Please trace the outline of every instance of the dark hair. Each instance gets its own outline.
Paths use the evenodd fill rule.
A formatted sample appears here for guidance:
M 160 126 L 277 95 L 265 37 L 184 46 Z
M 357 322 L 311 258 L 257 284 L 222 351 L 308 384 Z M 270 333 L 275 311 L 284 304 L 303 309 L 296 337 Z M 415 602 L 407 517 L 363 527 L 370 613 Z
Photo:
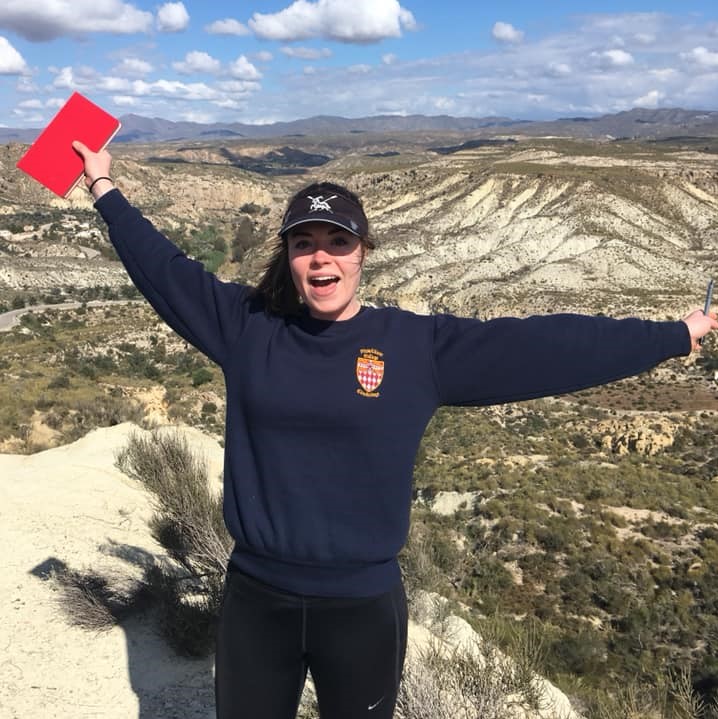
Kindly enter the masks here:
M 296 315 L 300 313 L 301 305 L 300 298 L 291 276 L 288 254 L 287 233 L 277 239 L 272 255 L 258 284 L 254 290 L 254 294 L 263 298 L 266 311 L 282 316 Z M 329 193 L 341 195 L 360 207 L 363 213 L 363 205 L 358 196 L 344 186 L 329 182 L 317 182 L 303 188 L 292 197 L 287 204 L 287 208 L 298 198 L 309 193 L 325 194 Z M 375 241 L 368 235 L 359 239 L 364 251 L 375 248 Z

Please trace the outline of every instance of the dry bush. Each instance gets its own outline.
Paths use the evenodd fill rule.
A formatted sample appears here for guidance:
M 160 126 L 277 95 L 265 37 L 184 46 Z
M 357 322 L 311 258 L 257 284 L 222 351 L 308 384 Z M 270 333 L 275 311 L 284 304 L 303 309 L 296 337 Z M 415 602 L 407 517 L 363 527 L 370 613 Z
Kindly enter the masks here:
M 199 657 L 206 656 L 214 651 L 217 624 L 223 586 L 222 576 L 215 575 L 204 577 L 200 583 L 197 578 L 178 572 L 176 568 L 170 565 L 157 563 L 146 572 L 145 578 L 157 611 L 158 622 L 162 634 L 173 649 L 180 655 Z
M 72 624 L 95 631 L 109 630 L 139 608 L 146 606 L 147 600 L 147 586 L 142 582 L 134 582 L 123 590 L 119 579 L 108 578 L 92 571 L 81 572 L 63 567 L 52 572 L 51 577 L 61 592 L 61 607 Z
M 153 535 L 167 550 L 171 557 L 181 564 L 191 576 L 224 575 L 232 545 L 231 539 L 224 525 L 222 510 L 222 495 L 211 490 L 205 463 L 191 450 L 185 437 L 181 433 L 154 430 L 146 435 L 131 434 L 127 446 L 117 454 L 117 466 L 130 477 L 140 482 L 152 495 L 157 510 L 151 524 Z
M 592 719 L 716 719 L 718 715 L 718 702 L 705 700 L 695 691 L 691 670 L 683 666 L 669 672 L 664 676 L 655 690 L 632 683 L 619 689 L 612 698 L 593 708 L 591 715 Z
M 482 641 L 473 648 L 457 649 L 448 654 L 437 644 L 431 646 L 406 664 L 397 702 L 396 719 L 512 719 L 516 716 L 517 706 L 527 707 L 535 702 L 533 678 L 527 685 L 524 676 L 517 672 L 515 663 L 491 643 Z
M 212 492 L 204 462 L 192 451 L 185 437 L 179 433 L 153 431 L 145 435 L 133 434 L 117 458 L 118 467 L 150 491 L 156 511 L 150 522 L 152 534 L 167 551 L 169 558 L 136 557 L 136 552 L 123 556 L 122 548 L 114 548 L 113 553 L 143 569 L 143 580 L 130 583 L 116 576 L 109 577 L 93 572 L 79 572 L 64 568 L 55 572 L 54 577 L 61 591 L 62 608 L 74 624 L 95 630 L 107 629 L 117 624 L 134 612 L 154 607 L 162 634 L 178 653 L 193 656 L 204 656 L 213 651 L 224 577 L 232 543 L 223 523 L 221 494 Z
M 415 512 L 411 523 L 407 541 L 401 552 L 399 557 L 405 589 L 411 608 L 417 594 L 428 591 L 440 594 L 446 594 L 451 591 L 453 577 L 461 575 L 463 554 L 456 546 L 455 541 L 448 536 L 447 530 L 426 523 Z
M 154 430 L 146 435 L 132 434 L 127 445 L 117 456 L 117 466 L 130 477 L 140 482 L 152 495 L 156 511 L 150 524 L 153 535 L 175 562 L 155 562 L 145 573 L 145 580 L 158 607 L 162 632 L 177 652 L 194 656 L 203 656 L 213 651 L 216 625 L 223 588 L 224 577 L 233 541 L 224 527 L 221 493 L 212 492 L 205 463 L 191 449 L 185 437 L 179 433 Z

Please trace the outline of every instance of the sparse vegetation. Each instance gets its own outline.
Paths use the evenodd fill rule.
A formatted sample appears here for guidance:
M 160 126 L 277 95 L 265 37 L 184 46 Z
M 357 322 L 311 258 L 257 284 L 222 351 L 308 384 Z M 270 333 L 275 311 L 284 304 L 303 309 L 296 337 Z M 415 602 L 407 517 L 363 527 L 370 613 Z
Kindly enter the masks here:
M 532 678 L 526 679 L 516 671 L 515 663 L 490 642 L 480 641 L 473 647 L 459 649 L 449 653 L 440 650 L 438 644 L 430 647 L 415 661 L 409 661 L 406 666 L 399 694 L 395 716 L 399 719 L 504 719 L 514 718 L 518 707 L 539 708 L 532 705 L 535 698 L 535 689 Z
M 5 380 L 0 386 L 0 442 L 15 442 L 13 451 L 32 451 L 72 441 L 93 428 L 132 420 L 142 425 L 145 409 L 140 395 L 159 384 L 163 387 L 168 414 L 213 433 L 221 432 L 223 405 L 219 404 L 213 414 L 202 410 L 208 392 L 222 396 L 221 379 L 209 369 L 209 362 L 195 350 L 164 330 L 155 332 L 160 325 L 146 304 L 93 307 L 83 306 L 75 310 L 23 315 L 19 329 L 0 334 Z M 32 426 L 40 421 L 55 433 L 43 436 L 40 444 L 33 440 Z
M 473 410 L 441 410 L 424 438 L 416 486 L 481 492 L 474 517 L 450 524 L 454 532 L 459 528 L 465 548 L 447 565 L 437 558 L 436 550 L 447 537 L 447 518 L 428 519 L 425 511 L 414 513 L 420 528 L 432 521 L 431 543 L 425 541 L 423 577 L 433 578 L 437 590 L 471 606 L 477 614 L 540 618 L 547 634 L 547 649 L 541 672 L 567 688 L 577 676 L 584 685 L 610 696 L 623 677 L 636 677 L 644 688 L 652 686 L 659 692 L 661 679 L 670 668 L 691 671 L 697 696 L 708 705 L 713 699 L 718 680 L 713 653 L 703 637 L 718 636 L 715 609 L 718 593 L 709 569 L 712 544 L 695 534 L 696 526 L 718 527 L 713 450 L 702 443 L 718 429 L 716 416 L 705 413 L 697 423 L 685 423 L 678 446 L 653 456 L 605 454 L 591 434 L 597 410 L 579 405 L 536 402 L 489 412 Z M 527 466 L 512 468 L 507 452 L 519 457 L 540 457 Z M 586 442 L 577 444 L 566 426 L 582 427 Z M 626 509 L 618 520 L 606 513 L 605 507 Z M 407 557 L 417 550 L 408 544 Z M 405 566 L 418 564 L 414 557 Z
M 155 558 L 145 566 L 142 580 L 124 588 L 116 579 L 101 576 L 94 572 L 66 569 L 55 574 L 62 591 L 62 605 L 71 621 L 93 629 L 107 628 L 139 610 L 155 607 L 163 635 L 178 653 L 190 656 L 204 656 L 213 650 L 216 625 L 225 572 L 232 544 L 223 523 L 220 492 L 212 489 L 205 464 L 190 448 L 185 438 L 178 433 L 154 431 L 146 436 L 134 434 L 117 458 L 117 464 L 126 474 L 140 483 L 149 491 L 156 506 L 151 525 L 152 534 L 167 553 L 167 558 Z

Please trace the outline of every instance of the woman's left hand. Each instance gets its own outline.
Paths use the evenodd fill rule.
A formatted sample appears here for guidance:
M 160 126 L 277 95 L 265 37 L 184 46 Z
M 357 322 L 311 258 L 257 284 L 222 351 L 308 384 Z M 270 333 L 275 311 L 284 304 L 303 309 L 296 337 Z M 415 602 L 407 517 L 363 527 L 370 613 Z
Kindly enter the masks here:
M 691 349 L 695 350 L 699 348 L 701 339 L 712 330 L 718 329 L 718 321 L 716 313 L 712 312 L 706 315 L 702 310 L 696 310 L 682 319 L 687 324 L 691 339 Z

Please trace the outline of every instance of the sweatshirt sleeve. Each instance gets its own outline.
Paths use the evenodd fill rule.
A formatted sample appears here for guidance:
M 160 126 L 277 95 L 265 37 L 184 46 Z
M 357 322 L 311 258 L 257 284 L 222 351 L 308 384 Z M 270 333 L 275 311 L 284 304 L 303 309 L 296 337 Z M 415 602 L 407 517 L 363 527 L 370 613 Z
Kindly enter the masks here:
M 102 196 L 94 205 L 108 225 L 110 239 L 133 282 L 161 317 L 181 336 L 222 367 L 225 361 L 228 347 L 241 328 L 241 315 L 248 288 L 237 284 L 222 282 L 205 270 L 202 264 L 190 259 L 151 224 L 135 207 L 131 206 L 119 191 L 115 189 Z
M 567 393 L 631 376 L 649 369 L 667 358 L 690 354 L 691 342 L 687 325 L 682 321 L 662 322 L 569 314 L 556 314 L 524 318 L 504 318 L 486 321 L 439 315 L 434 318 L 434 364 L 441 405 L 488 405 Z

